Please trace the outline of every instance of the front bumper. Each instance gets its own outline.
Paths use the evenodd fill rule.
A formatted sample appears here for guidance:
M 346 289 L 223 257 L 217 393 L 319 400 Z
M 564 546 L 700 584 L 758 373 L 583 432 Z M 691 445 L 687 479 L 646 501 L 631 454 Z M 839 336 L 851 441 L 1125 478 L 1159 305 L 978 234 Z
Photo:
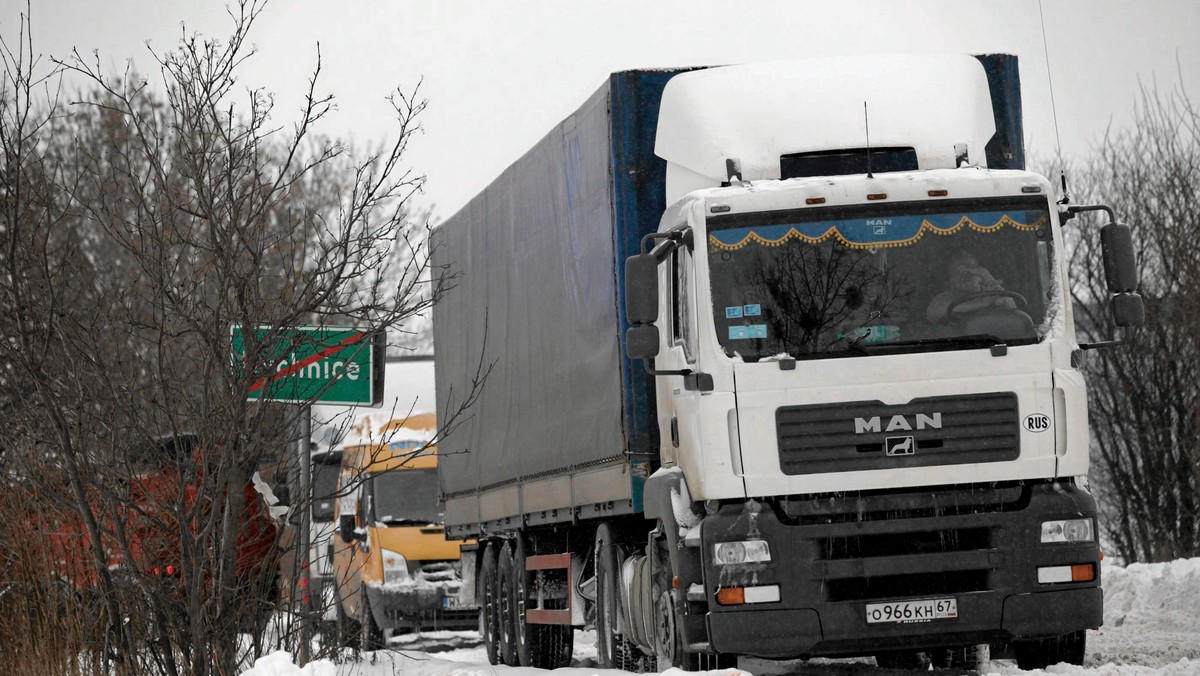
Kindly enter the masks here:
M 709 643 L 719 652 L 775 657 L 848 656 L 891 650 L 1006 642 L 1019 638 L 1056 635 L 1102 625 L 1102 600 L 1098 544 L 1040 544 L 1040 523 L 1045 520 L 1096 515 L 1092 496 L 1065 481 L 963 487 L 937 492 L 879 492 L 801 501 L 786 501 L 757 510 L 729 504 L 703 522 L 701 534 Z M 895 623 L 867 623 L 866 604 L 925 599 L 956 599 L 957 618 Z M 768 540 L 773 555 L 770 563 L 718 567 L 711 561 L 714 544 L 752 537 Z M 724 607 L 715 601 L 717 591 L 723 587 L 779 585 L 779 602 Z M 1093 564 L 1096 577 L 1090 582 L 1038 584 L 1037 567 Z
M 460 607 L 457 600 L 457 590 L 448 591 L 440 586 L 420 585 L 389 585 L 383 586 L 371 585 L 366 587 L 370 608 L 377 626 L 386 629 L 473 629 L 478 627 L 478 608 L 473 606 Z

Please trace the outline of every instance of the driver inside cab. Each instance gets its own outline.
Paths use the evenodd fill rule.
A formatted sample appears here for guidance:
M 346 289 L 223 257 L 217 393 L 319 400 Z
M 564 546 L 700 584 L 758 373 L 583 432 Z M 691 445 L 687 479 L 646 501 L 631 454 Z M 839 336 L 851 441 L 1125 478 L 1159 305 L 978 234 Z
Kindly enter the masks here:
M 986 294 L 991 291 L 1003 291 L 1003 285 L 986 268 L 979 264 L 974 255 L 969 252 L 960 250 L 952 256 L 947 266 L 946 290 L 934 296 L 927 307 L 926 318 L 931 324 L 958 318 L 963 315 L 987 309 L 998 309 L 1011 310 L 1017 308 L 1013 298 L 1005 295 Z M 971 296 L 982 294 L 975 298 Z

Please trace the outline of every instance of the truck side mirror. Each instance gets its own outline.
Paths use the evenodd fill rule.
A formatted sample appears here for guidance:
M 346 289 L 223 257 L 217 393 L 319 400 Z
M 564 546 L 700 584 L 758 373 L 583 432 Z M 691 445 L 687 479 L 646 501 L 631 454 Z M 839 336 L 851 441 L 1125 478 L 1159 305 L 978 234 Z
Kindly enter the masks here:
M 1130 226 L 1120 223 L 1110 222 L 1101 228 L 1101 239 L 1102 259 L 1108 290 L 1115 295 L 1111 298 L 1111 307 L 1114 324 L 1122 328 L 1135 328 L 1144 324 L 1145 314 L 1142 298 L 1136 292 L 1138 284 L 1138 273 Z
M 1121 223 L 1111 222 L 1101 227 L 1101 242 L 1103 266 L 1109 293 L 1124 294 L 1135 292 L 1138 284 L 1138 273 L 1130 226 Z
M 626 333 L 626 352 L 630 359 L 648 359 L 657 356 L 660 344 L 659 339 L 659 331 L 657 327 L 651 324 L 642 324 L 628 329 Z
M 1136 291 L 1138 286 L 1138 274 L 1136 257 L 1130 227 L 1125 224 L 1117 223 L 1112 209 L 1104 205 L 1074 205 L 1067 208 L 1068 218 L 1081 212 L 1102 211 L 1107 213 L 1110 222 L 1101 227 L 1101 254 L 1107 288 L 1112 295 L 1110 303 L 1114 324 L 1120 329 L 1131 329 L 1141 326 L 1145 319 L 1144 302 Z M 1124 334 L 1117 339 L 1079 345 L 1081 349 L 1091 349 L 1121 345 L 1125 339 Z
M 630 324 L 652 324 L 657 320 L 659 300 L 658 277 L 658 262 L 652 254 L 637 254 L 626 259 L 625 272 L 626 314 Z
M 1144 306 L 1142 297 L 1136 293 L 1123 293 L 1113 296 L 1111 302 L 1111 307 L 1114 324 L 1118 327 L 1125 328 L 1134 328 L 1142 326 L 1145 320 Z
M 338 522 L 338 534 L 344 543 L 350 543 L 356 540 L 355 525 L 355 516 L 351 514 L 349 515 L 340 515 Z

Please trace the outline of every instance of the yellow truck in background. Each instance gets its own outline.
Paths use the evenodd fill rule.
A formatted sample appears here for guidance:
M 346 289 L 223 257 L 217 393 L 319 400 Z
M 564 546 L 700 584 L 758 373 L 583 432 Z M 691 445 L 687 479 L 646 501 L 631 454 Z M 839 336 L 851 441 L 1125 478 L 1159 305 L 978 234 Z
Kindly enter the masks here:
M 430 444 L 436 429 L 435 413 L 408 415 L 385 423 L 379 430 L 362 429 L 342 446 L 342 460 L 335 508 L 337 528 L 333 555 L 337 632 L 343 645 L 357 645 L 366 651 L 383 648 L 389 633 L 427 629 L 472 629 L 478 626 L 478 606 L 459 601 L 463 585 L 459 542 L 446 540 L 438 491 L 436 447 Z

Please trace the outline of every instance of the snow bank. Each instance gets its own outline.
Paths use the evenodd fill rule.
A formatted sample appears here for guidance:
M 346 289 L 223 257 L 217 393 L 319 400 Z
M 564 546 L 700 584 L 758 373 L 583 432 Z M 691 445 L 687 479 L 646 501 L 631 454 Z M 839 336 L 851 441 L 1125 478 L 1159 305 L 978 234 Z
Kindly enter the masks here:
M 1113 565 L 1102 565 L 1102 582 L 1105 589 L 1105 617 L 1107 626 L 1121 626 L 1127 623 L 1134 623 L 1162 629 L 1188 628 L 1194 630 L 1200 629 L 1200 559 L 1181 559 L 1169 563 L 1133 564 L 1124 568 Z M 1195 667 L 1200 673 L 1200 663 Z
M 338 671 L 336 666 L 328 660 L 321 660 L 315 661 L 301 668 L 295 665 L 291 654 L 285 651 L 279 651 L 258 659 L 252 668 L 244 672 L 242 676 L 338 676 Z

